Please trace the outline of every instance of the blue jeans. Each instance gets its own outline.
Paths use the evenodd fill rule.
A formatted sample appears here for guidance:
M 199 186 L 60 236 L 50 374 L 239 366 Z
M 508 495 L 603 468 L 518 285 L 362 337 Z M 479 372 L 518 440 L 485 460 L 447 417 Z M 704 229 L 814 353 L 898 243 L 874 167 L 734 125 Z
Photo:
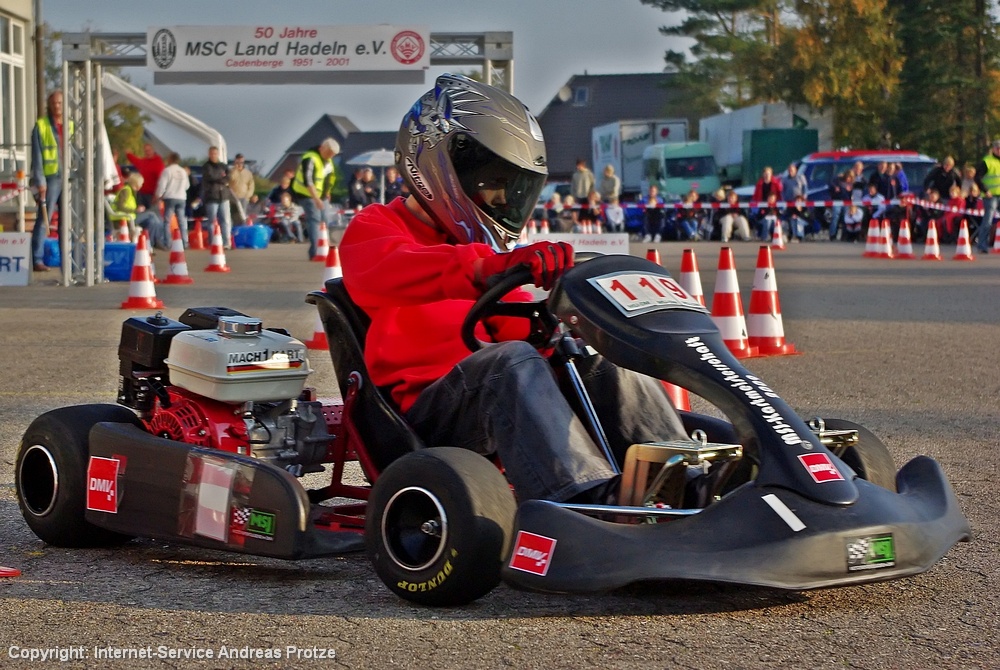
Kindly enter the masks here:
M 227 249 L 231 248 L 231 231 L 232 225 L 230 215 L 230 208 L 228 202 L 209 201 L 205 203 L 205 216 L 209 234 L 212 233 L 212 224 L 218 218 L 220 225 L 223 243 L 223 247 Z
M 428 446 L 448 445 L 467 448 L 487 456 L 498 455 L 519 500 L 540 499 L 563 501 L 609 480 L 614 474 L 603 454 L 563 396 L 550 363 L 527 342 L 511 341 L 489 346 L 463 359 L 446 375 L 423 390 L 405 418 Z M 597 355 L 578 361 L 578 367 L 610 445 L 620 464 L 630 444 L 684 437 L 683 426 L 659 381 L 619 367 Z
M 186 214 L 186 201 L 183 199 L 163 199 L 164 207 L 164 222 L 168 226 L 171 219 L 171 214 L 176 215 L 178 226 L 184 246 L 187 247 L 188 239 L 188 224 Z M 167 233 L 169 238 L 169 227 Z
M 160 248 L 165 250 L 169 248 L 169 242 L 164 221 L 153 210 L 147 210 L 137 214 L 135 220 L 135 225 L 140 228 L 146 231 L 150 247 Z
M 39 211 L 32 233 L 31 239 L 33 263 L 42 263 L 44 258 L 44 244 L 48 234 L 49 222 L 55 210 L 60 209 L 59 223 L 60 237 L 63 226 L 63 218 L 60 205 L 61 199 L 62 178 L 59 174 L 46 178 L 46 188 L 45 203 L 49 220 L 41 220 Z
M 323 213 L 322 209 L 317 207 L 315 203 L 311 198 L 306 197 L 298 200 L 298 204 L 303 208 L 305 225 L 309 236 L 309 243 L 308 255 L 311 260 L 315 256 L 317 248 L 317 241 L 320 234 L 320 224 L 323 220 Z
M 994 196 L 983 199 L 984 205 L 984 215 L 977 234 L 977 246 L 978 250 L 984 253 L 990 252 L 989 246 L 993 224 L 994 216 L 997 212 L 1000 201 L 1000 196 Z
M 834 205 L 831 210 L 831 218 L 829 226 L 829 239 L 834 240 L 836 239 L 838 229 L 842 211 L 843 211 L 843 205 Z

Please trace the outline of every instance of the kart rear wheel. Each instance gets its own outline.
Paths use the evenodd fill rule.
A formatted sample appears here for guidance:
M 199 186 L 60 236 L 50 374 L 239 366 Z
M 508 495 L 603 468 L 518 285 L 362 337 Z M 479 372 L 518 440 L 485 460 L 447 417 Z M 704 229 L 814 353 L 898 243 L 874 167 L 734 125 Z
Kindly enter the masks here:
M 454 606 L 466 604 L 488 593 L 499 583 L 502 559 L 510 545 L 516 504 L 507 481 L 489 460 L 469 450 L 450 447 L 436 447 L 409 453 L 396 460 L 378 477 L 369 500 L 366 518 L 366 542 L 369 556 L 380 579 L 401 598 L 427 606 Z
M 887 448 L 881 440 L 862 425 L 846 420 L 825 418 L 824 422 L 826 430 L 858 430 L 859 440 L 857 444 L 846 449 L 843 454 L 838 454 L 843 461 L 848 465 L 863 479 L 894 492 L 896 491 L 896 476 L 897 470 L 893 459 Z
M 60 408 L 41 415 L 30 424 L 22 439 L 15 461 L 15 480 L 17 500 L 23 516 L 34 534 L 48 544 L 60 547 L 96 547 L 117 545 L 132 538 L 91 525 L 85 520 L 86 502 L 86 475 L 89 459 L 89 431 L 98 422 L 109 422 L 142 424 L 131 411 L 121 406 L 102 404 L 93 404 Z

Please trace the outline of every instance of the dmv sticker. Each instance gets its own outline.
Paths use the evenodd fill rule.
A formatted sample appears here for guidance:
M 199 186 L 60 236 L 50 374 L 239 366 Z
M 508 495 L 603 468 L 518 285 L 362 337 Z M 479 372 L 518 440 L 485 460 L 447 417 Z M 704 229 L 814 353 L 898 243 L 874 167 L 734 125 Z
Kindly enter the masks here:
M 519 531 L 516 539 L 514 548 L 509 565 L 510 568 L 542 576 L 546 575 L 551 564 L 551 560 L 557 540 L 525 531 Z
M 621 272 L 587 279 L 605 298 L 612 302 L 627 318 L 653 311 L 675 309 L 693 310 L 707 313 L 707 309 L 669 276 L 649 273 Z

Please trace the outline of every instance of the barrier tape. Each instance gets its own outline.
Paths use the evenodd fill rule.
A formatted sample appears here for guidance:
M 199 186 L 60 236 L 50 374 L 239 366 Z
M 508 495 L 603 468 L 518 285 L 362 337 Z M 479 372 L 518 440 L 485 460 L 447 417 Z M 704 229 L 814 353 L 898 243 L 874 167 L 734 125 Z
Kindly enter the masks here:
M 24 189 L 19 187 L 16 183 L 12 184 L 4 183 L 0 183 L 0 189 L 4 189 L 13 188 L 12 192 L 6 194 L 0 195 L 0 204 L 18 197 Z

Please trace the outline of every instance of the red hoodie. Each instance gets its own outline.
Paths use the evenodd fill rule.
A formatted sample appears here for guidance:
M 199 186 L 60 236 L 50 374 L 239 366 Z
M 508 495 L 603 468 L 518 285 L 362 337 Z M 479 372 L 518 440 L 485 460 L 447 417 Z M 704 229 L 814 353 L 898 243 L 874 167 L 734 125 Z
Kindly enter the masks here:
M 398 198 L 386 205 L 375 204 L 364 208 L 350 223 L 341 241 L 340 250 L 345 286 L 355 303 L 367 313 L 372 321 L 365 344 L 365 359 L 373 382 L 379 386 L 392 386 L 393 399 L 403 412 L 408 410 L 425 387 L 443 376 L 470 353 L 461 340 L 460 327 L 467 313 L 482 292 L 473 285 L 473 261 L 495 253 L 488 245 L 475 243 L 462 245 L 450 244 L 443 233 L 418 219 L 406 208 L 404 198 Z M 520 339 L 527 335 L 526 322 L 520 319 L 491 321 L 491 330 L 500 330 L 491 338 L 480 324 L 476 334 L 482 341 Z M 530 293 L 518 290 L 505 299 L 531 300 Z

